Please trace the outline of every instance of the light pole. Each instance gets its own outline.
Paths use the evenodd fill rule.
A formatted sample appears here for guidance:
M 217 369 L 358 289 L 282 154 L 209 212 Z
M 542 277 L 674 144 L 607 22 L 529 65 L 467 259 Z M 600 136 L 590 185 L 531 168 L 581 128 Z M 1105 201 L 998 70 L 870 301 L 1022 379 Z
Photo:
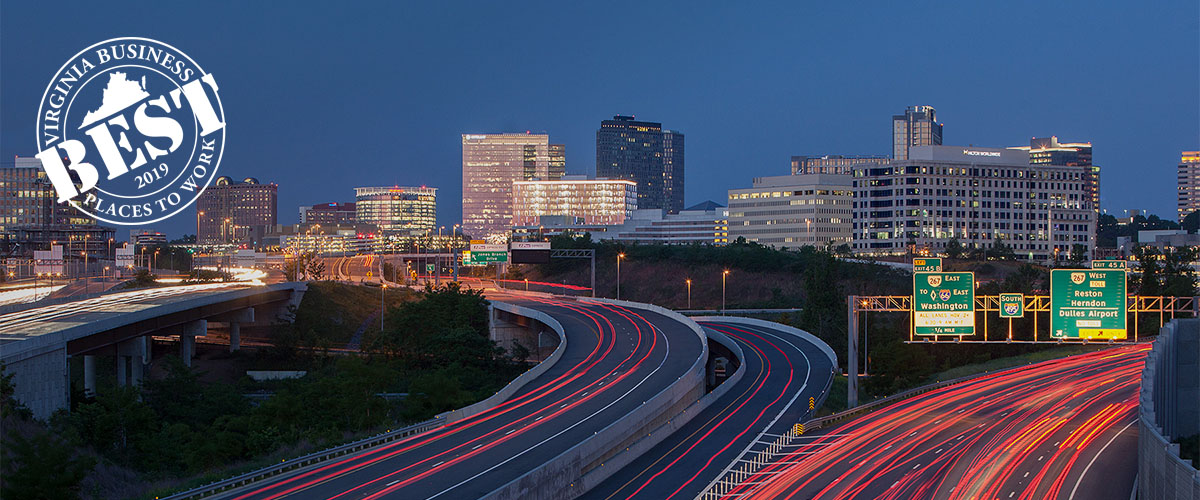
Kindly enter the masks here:
M 85 292 L 85 296 L 90 290 L 90 284 L 89 277 L 87 272 L 88 268 L 88 256 L 86 250 L 81 252 L 84 258 L 85 262 L 84 270 Z
M 617 277 L 616 298 L 618 300 L 620 300 L 620 266 L 621 260 L 625 257 L 625 253 L 618 253 L 617 258 L 616 279 Z
M 690 311 L 691 307 L 691 285 L 692 281 L 690 278 L 685 280 L 687 287 L 687 307 Z
M 726 278 L 731 272 L 727 269 L 722 272 L 722 299 L 721 314 L 724 315 L 726 307 Z
M 528 278 L 526 278 L 524 279 L 525 285 L 525 291 L 529 292 L 529 282 Z
M 387 287 L 386 282 L 381 285 L 381 304 L 380 321 L 381 323 L 380 330 L 382 334 L 384 331 L 384 322 L 385 302 L 384 304 L 385 291 Z M 381 280 L 382 282 L 382 275 Z

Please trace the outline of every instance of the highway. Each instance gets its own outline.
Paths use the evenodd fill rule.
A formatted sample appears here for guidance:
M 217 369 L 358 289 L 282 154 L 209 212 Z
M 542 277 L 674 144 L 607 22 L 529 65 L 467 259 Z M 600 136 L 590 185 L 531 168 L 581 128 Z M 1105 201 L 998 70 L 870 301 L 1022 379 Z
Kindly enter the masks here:
M 749 448 L 759 449 L 758 441 L 771 439 L 763 435 L 784 433 L 808 413 L 810 396 L 820 401 L 833 376 L 834 362 L 818 346 L 782 329 L 714 319 L 699 322 L 705 329 L 722 332 L 740 345 L 746 358 L 744 376 L 721 397 L 662 442 L 583 496 L 587 499 L 693 499 L 714 479 Z
M 1137 468 L 1136 427 L 1137 396 L 1147 344 L 1109 349 L 995 373 L 894 403 L 845 424 L 821 430 L 806 436 L 793 452 L 761 470 L 724 498 L 747 498 L 998 499 L 1037 500 L 1051 498 L 1129 500 Z
M 558 363 L 495 408 L 414 436 L 234 491 L 221 498 L 249 499 L 300 498 L 356 499 L 395 498 L 403 499 L 472 498 L 483 496 L 565 451 L 626 415 L 685 374 L 705 350 L 693 329 L 664 315 L 588 301 L 542 298 L 495 292 L 489 298 L 544 311 L 561 323 L 567 333 L 566 351 Z
M 250 287 L 248 283 L 240 282 L 169 286 L 113 293 L 88 299 L 38 307 L 0 315 L 0 345 L 58 331 L 77 325 L 99 321 L 108 318 L 140 311 L 172 302 L 189 299 L 203 294 L 223 292 Z

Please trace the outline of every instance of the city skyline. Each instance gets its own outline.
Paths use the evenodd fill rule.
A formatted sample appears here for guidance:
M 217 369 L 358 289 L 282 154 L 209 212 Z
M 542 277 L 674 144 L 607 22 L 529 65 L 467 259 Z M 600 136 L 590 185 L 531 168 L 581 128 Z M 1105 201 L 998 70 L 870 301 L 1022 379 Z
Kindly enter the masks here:
M 1122 4 L 1093 4 L 913 7 L 882 4 L 868 10 L 837 6 L 806 7 L 780 4 L 757 12 L 734 9 L 689 13 L 687 22 L 665 23 L 679 12 L 669 6 L 653 6 L 636 19 L 618 19 L 604 9 L 573 5 L 538 11 L 531 31 L 495 37 L 504 19 L 518 14 L 486 5 L 470 11 L 432 6 L 383 6 L 370 18 L 298 8 L 282 14 L 267 6 L 230 4 L 194 10 L 152 4 L 117 15 L 83 4 L 64 9 L 64 22 L 85 27 L 26 47 L 9 44 L 0 49 L 3 70 L 0 151 L 8 157 L 32 155 L 36 103 L 53 71 L 81 47 L 114 36 L 139 34 L 163 39 L 193 54 L 218 76 L 229 112 L 230 146 L 218 175 L 271 179 L 279 184 L 280 205 L 288 207 L 347 199 L 356 185 L 428 185 L 452 194 L 461 190 L 461 134 L 534 131 L 567 145 L 567 174 L 595 174 L 595 123 L 618 113 L 659 121 L 690 136 L 685 206 L 715 198 L 757 176 L 787 175 L 790 156 L 816 153 L 887 154 L 891 149 L 891 117 L 911 105 L 935 106 L 948 143 L 1006 148 L 1051 135 L 1091 142 L 1103 171 L 1100 206 L 1111 213 L 1136 207 L 1169 218 L 1179 152 L 1200 147 L 1200 93 L 1195 4 L 1179 2 L 1173 8 L 1143 9 Z M 891 41 L 893 27 L 917 21 L 936 29 L 935 42 L 914 59 Z M 488 58 L 489 50 L 506 50 L 526 59 L 559 60 L 558 79 L 535 77 Z M 15 39 L 38 39 L 35 7 L 12 4 L 0 26 Z M 627 56 L 600 43 L 599 25 L 606 34 L 656 33 L 644 55 Z M 368 78 L 344 78 L 373 60 L 365 46 L 388 47 L 405 67 Z M 1031 58 L 1012 55 L 1048 52 L 1071 55 L 1073 71 L 1030 71 Z M 175 236 L 194 231 L 194 208 L 150 228 Z M 437 223 L 448 227 L 461 221 L 459 202 L 450 197 L 440 203 Z M 293 36 L 290 26 L 262 29 L 262 20 L 281 15 L 313 30 L 310 36 Z M 201 22 L 167 29 L 146 29 L 164 15 L 190 15 Z M 464 20 L 449 32 L 435 31 L 425 18 Z M 872 35 L 830 44 L 847 25 Z M 333 35 L 345 28 L 365 34 L 351 42 Z M 728 36 L 753 23 L 762 27 L 752 36 Z M 864 78 L 856 69 L 865 67 L 888 78 Z M 204 27 L 219 22 L 228 26 L 219 36 Z M 316 118 L 315 127 L 279 127 Z M 820 19 L 797 30 L 795 19 Z M 666 61 L 657 56 L 669 46 L 674 56 Z M 280 223 L 297 222 L 288 209 Z M 623 71 L 601 73 L 595 68 L 618 67 Z M 314 92 L 338 98 L 311 100 Z M 1019 21 L 1021 37 L 1008 36 Z M 1080 22 L 1060 23 L 1066 15 Z

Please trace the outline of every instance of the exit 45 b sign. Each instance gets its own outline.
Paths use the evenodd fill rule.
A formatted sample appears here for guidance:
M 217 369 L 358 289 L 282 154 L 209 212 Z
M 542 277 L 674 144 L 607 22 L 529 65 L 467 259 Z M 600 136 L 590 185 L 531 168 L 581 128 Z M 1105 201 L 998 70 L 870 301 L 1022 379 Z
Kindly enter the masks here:
M 974 285 L 973 272 L 919 272 L 914 274 L 914 295 L 913 299 L 914 333 L 918 335 L 973 335 L 975 331 L 974 300 Z
M 1127 338 L 1126 319 L 1126 271 L 1122 269 L 1051 270 L 1051 337 L 1071 339 L 1114 339 L 1119 340 Z

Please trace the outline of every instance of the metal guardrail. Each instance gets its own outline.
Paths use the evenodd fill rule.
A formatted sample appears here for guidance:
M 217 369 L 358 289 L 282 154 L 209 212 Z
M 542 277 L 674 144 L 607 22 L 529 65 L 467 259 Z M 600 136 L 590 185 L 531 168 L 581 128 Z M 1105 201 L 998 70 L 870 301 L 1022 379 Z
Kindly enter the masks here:
M 349 443 L 336 446 L 236 476 L 165 497 L 162 500 L 186 500 L 210 497 L 245 485 L 314 464 L 387 443 L 427 431 L 444 424 L 444 418 L 435 418 L 423 422 Z

